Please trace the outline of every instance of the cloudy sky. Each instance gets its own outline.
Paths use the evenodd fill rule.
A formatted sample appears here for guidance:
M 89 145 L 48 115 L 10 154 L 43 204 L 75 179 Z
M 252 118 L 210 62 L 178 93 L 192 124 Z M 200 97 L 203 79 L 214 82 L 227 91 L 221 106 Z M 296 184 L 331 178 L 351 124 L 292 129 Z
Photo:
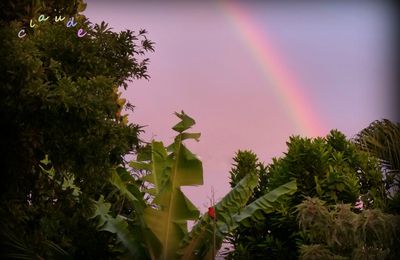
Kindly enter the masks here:
M 374 120 L 383 118 L 396 119 L 391 104 L 394 89 L 391 82 L 392 20 L 389 6 L 368 1 L 363 3 L 339 1 L 332 3 L 315 3 L 318 1 L 303 1 L 297 4 L 275 1 L 190 1 L 107 1 L 89 0 L 85 15 L 93 22 L 106 21 L 115 31 L 147 29 L 150 40 L 155 42 L 155 53 L 147 55 L 151 61 L 149 68 L 150 80 L 134 81 L 124 94 L 137 108 L 129 117 L 130 121 L 147 126 L 142 137 L 146 140 L 156 139 L 171 143 L 175 134 L 170 128 L 178 121 L 173 112 L 183 110 L 197 121 L 194 130 L 203 133 L 200 142 L 191 142 L 187 145 L 203 160 L 205 186 L 185 189 L 190 198 L 202 209 L 206 208 L 213 186 L 217 200 L 229 190 L 228 178 L 233 156 L 238 149 L 250 149 L 258 155 L 261 161 L 269 163 L 272 157 L 279 157 L 286 149 L 286 142 L 291 135 L 324 136 L 333 128 L 339 129 L 350 138 Z

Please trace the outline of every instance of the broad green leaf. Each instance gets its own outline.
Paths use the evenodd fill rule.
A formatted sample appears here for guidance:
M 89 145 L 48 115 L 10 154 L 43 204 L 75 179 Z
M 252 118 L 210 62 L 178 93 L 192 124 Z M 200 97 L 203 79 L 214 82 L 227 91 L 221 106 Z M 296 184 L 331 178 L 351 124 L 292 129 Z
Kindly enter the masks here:
M 151 168 L 151 167 L 148 163 L 135 161 L 131 161 L 129 164 L 131 167 L 137 170 L 150 170 Z
M 95 212 L 94 213 L 90 218 L 100 217 L 99 218 L 98 227 L 100 227 L 104 225 L 104 223 L 107 221 L 109 210 L 110 212 L 111 204 L 104 201 L 104 197 L 102 194 L 98 201 L 94 201 Z
M 156 259 L 160 256 L 161 252 L 161 246 L 159 242 L 152 231 L 151 231 L 146 223 L 144 215 L 144 211 L 146 204 L 143 199 L 140 191 L 138 187 L 136 186 L 134 178 L 132 177 L 126 169 L 119 167 L 112 174 L 110 181 L 120 192 L 123 195 L 132 202 L 136 213 L 135 215 L 136 217 L 134 227 L 135 232 L 137 237 L 140 237 L 145 243 L 147 245 L 149 254 L 152 259 Z M 123 232 L 120 236 L 126 236 Z
M 122 194 L 131 201 L 134 202 L 138 201 L 138 200 L 131 191 L 129 191 L 127 187 L 118 174 L 117 171 L 113 171 L 111 175 L 110 181 L 120 192 Z
M 187 115 L 182 111 L 181 113 L 177 113 L 177 112 L 174 114 L 182 120 L 172 128 L 174 130 L 180 133 L 181 133 L 190 128 L 195 124 L 195 120 L 193 119 Z
M 46 154 L 44 159 L 43 159 L 39 162 L 45 165 L 47 165 L 51 163 L 51 162 L 48 157 L 48 154 Z
M 165 191 L 155 197 L 154 202 L 155 204 L 161 207 L 166 207 L 170 208 L 172 214 L 178 219 L 185 219 L 189 220 L 193 219 L 193 220 L 197 218 L 199 214 L 198 210 L 184 194 L 180 189 L 174 187 L 173 191 Z M 171 204 L 171 196 L 174 200 L 175 203 Z
M 180 135 L 181 141 L 183 141 L 189 139 L 193 139 L 197 141 L 199 141 L 199 139 L 201 135 L 201 133 L 183 133 Z
M 81 191 L 79 187 L 74 184 L 75 178 L 73 174 L 66 174 L 67 176 L 63 178 L 62 186 L 62 190 L 72 189 L 72 195 L 77 198 L 74 199 L 78 200 L 78 198 L 82 192 Z
M 153 141 L 152 143 L 151 158 L 151 172 L 150 176 L 154 177 L 153 182 L 153 183 L 157 192 L 158 193 L 159 193 L 164 184 L 167 180 L 168 178 L 167 163 L 166 159 L 167 157 L 167 153 L 162 142 Z
M 103 231 L 107 231 L 116 234 L 118 239 L 125 247 L 129 251 L 133 257 L 143 257 L 143 252 L 141 252 L 141 247 L 139 241 L 135 238 L 126 221 L 121 215 L 117 215 L 115 218 L 109 214 L 110 210 L 111 204 L 104 201 L 104 197 L 102 195 L 98 201 L 94 201 L 95 212 L 91 218 L 99 217 L 98 228 Z
M 257 181 L 254 183 L 250 176 L 246 175 L 231 192 L 228 196 L 215 206 L 217 215 L 216 230 L 213 231 L 213 220 L 206 214 L 202 217 L 189 234 L 185 238 L 178 253 L 182 256 L 182 259 L 214 259 L 215 255 L 212 255 L 213 236 L 213 232 L 216 232 L 216 249 L 219 249 L 226 234 L 236 229 L 241 221 L 244 221 L 249 218 L 261 218 L 261 212 L 267 213 L 272 212 L 276 209 L 283 195 L 292 194 L 296 191 L 296 182 L 294 181 L 285 184 L 266 194 L 257 200 L 240 210 L 237 206 L 241 204 L 235 200 L 241 200 L 245 205 L 252 192 L 247 196 L 238 191 L 242 190 L 241 185 L 253 187 L 251 190 L 257 185 Z M 225 209 L 225 212 L 221 214 L 219 208 Z M 243 196 L 236 194 L 237 192 Z M 225 203 L 226 207 L 222 207 Z M 237 212 L 232 213 L 233 210 Z
M 180 244 L 180 248 L 178 252 L 182 257 L 182 259 L 190 259 L 197 258 L 201 259 L 211 252 L 212 252 L 213 238 L 213 221 L 206 212 L 202 217 L 185 237 Z M 253 173 L 248 173 L 225 197 L 214 206 L 216 214 L 217 223 L 221 222 L 229 225 L 232 221 L 232 216 L 245 206 L 252 194 L 254 189 L 258 183 L 258 177 Z M 219 248 L 225 235 L 217 230 L 216 231 L 217 240 L 216 243 L 217 247 Z
M 254 217 L 259 217 L 260 215 L 256 213 L 270 213 L 276 210 L 276 208 L 279 204 L 280 201 L 284 195 L 291 195 L 295 193 L 297 189 L 297 185 L 295 180 L 292 181 L 280 186 L 279 187 L 264 195 L 247 206 L 237 214 L 233 216 L 233 224 L 230 226 L 221 226 L 221 230 L 224 232 L 229 231 L 229 229 L 236 228 L 239 223 L 247 219 Z
M 161 259 L 175 259 L 179 243 L 187 233 L 187 220 L 196 219 L 200 213 L 197 209 L 183 193 L 179 188 L 184 185 L 199 185 L 203 183 L 202 168 L 202 164 L 200 160 L 183 145 L 182 140 L 192 138 L 199 138 L 199 134 L 182 133 L 194 124 L 194 120 L 189 117 L 183 113 L 176 115 L 182 120 L 173 129 L 180 133 L 175 139 L 173 145 L 169 145 L 169 149 L 165 148 L 162 142 L 153 141 L 151 144 L 151 160 L 149 163 L 151 166 L 151 174 L 143 178 L 153 185 L 152 192 L 155 196 L 151 207 L 147 207 L 144 211 L 144 219 L 148 227 L 158 239 L 162 246 L 162 250 Z
M 203 170 L 202 166 L 202 162 L 181 143 L 177 151 L 179 152 L 174 155 L 178 158 L 177 159 L 175 173 L 175 186 L 182 186 L 203 185 L 203 176 L 202 174 Z

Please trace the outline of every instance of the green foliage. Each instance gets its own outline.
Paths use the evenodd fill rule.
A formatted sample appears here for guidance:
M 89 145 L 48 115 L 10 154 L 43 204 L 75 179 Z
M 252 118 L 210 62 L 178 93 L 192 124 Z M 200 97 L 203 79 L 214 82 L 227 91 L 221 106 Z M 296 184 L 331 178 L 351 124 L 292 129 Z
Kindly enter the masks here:
M 214 231 L 216 234 L 216 245 L 218 249 L 220 247 L 224 238 L 227 234 L 229 230 L 233 228 L 234 222 L 233 218 L 237 212 L 239 212 L 246 204 L 252 194 L 254 188 L 257 184 L 257 179 L 255 174 L 250 173 L 245 177 L 225 196 L 218 203 L 214 205 L 216 215 L 215 219 L 217 220 L 216 226 L 214 226 L 214 220 L 206 213 L 198 220 L 190 232 L 185 236 L 180 245 L 180 249 L 178 252 L 182 257 L 182 259 L 202 259 L 204 258 L 209 259 L 213 258 L 212 254 L 213 239 Z
M 354 141 L 356 145 L 373 156 L 379 159 L 380 164 L 385 177 L 385 184 L 389 197 L 389 210 L 398 214 L 400 213 L 400 124 L 384 119 L 384 120 L 372 122 L 368 127 L 364 129 L 355 137 Z
M 302 231 L 302 235 L 306 242 L 300 249 L 300 259 L 307 259 L 398 259 L 399 253 L 397 247 L 400 239 L 396 237 L 400 230 L 400 217 L 396 215 L 385 214 L 380 209 L 370 209 L 364 210 L 357 214 L 353 212 L 350 204 L 338 204 L 327 206 L 324 202 L 317 198 L 308 198 L 297 206 L 299 224 Z
M 372 122 L 369 126 L 361 131 L 356 137 L 354 141 L 360 147 L 365 150 L 369 152 L 381 160 L 387 170 L 399 172 L 400 168 L 400 149 L 399 151 L 400 143 L 400 123 L 391 122 L 390 120 L 384 119 L 384 120 Z M 400 180 L 397 180 L 397 184 L 400 181 Z
M 52 167 L 48 170 L 43 167 L 44 166 L 50 165 L 51 161 L 48 159 L 48 155 L 46 155 L 44 160 L 39 161 L 44 165 L 39 165 L 40 169 L 41 169 L 41 173 L 47 175 L 48 178 L 53 181 L 60 186 L 63 191 L 70 189 L 72 190 L 72 194 L 75 198 L 76 201 L 79 200 L 79 196 L 81 192 L 80 188 L 74 184 L 75 178 L 73 174 L 67 172 L 62 174 L 61 178 L 63 179 L 59 180 L 57 179 L 54 167 Z
M 133 177 L 131 173 L 124 168 L 119 167 L 112 172 L 110 182 L 115 188 L 110 194 L 110 200 L 114 196 L 118 197 L 122 202 L 118 210 L 95 211 L 91 218 L 98 218 L 98 222 L 97 229 L 110 232 L 120 238 L 116 243 L 111 244 L 118 252 L 128 259 L 133 258 L 146 259 L 150 258 L 155 259 L 160 255 L 161 245 L 155 236 L 146 224 L 143 212 L 148 205 L 144 199 L 144 193 L 139 190 L 141 182 Z M 108 209 L 112 204 L 105 202 L 100 199 L 94 205 L 106 205 Z M 118 222 L 117 228 L 102 228 L 110 225 L 115 227 L 115 222 Z M 115 215 L 114 211 L 117 211 L 116 217 Z
M 261 221 L 265 220 L 265 214 L 271 213 L 275 211 L 279 207 L 279 203 L 282 202 L 283 195 L 293 195 L 297 189 L 297 185 L 295 180 L 289 182 L 278 187 L 264 195 L 259 198 L 245 207 L 242 211 L 234 216 L 233 215 L 234 223 L 242 223 L 248 226 L 252 226 L 250 220 Z
M 374 192 L 370 196 L 374 199 L 375 203 L 380 203 L 383 196 L 382 176 L 377 167 L 376 161 L 370 160 L 366 154 L 357 150 L 357 148 L 347 140 L 343 134 L 334 130 L 325 138 L 317 138 L 313 140 L 307 138 L 291 137 L 288 143 L 288 151 L 283 159 L 275 159 L 268 169 L 270 176 L 270 187 L 272 188 L 281 184 L 289 179 L 296 178 L 300 187 L 298 192 L 305 196 L 317 196 L 331 203 L 341 202 L 348 203 L 355 203 L 360 195 L 367 195 L 368 192 Z M 301 201 L 302 197 L 298 197 L 297 203 Z
M 227 234 L 237 228 L 239 222 L 258 217 L 258 212 L 271 212 L 278 207 L 284 195 L 293 194 L 297 188 L 294 181 L 281 186 L 245 207 L 258 182 L 257 174 L 250 172 L 220 201 L 213 206 L 217 214 L 213 220 L 207 213 L 200 218 L 189 233 L 187 229 L 187 220 L 197 219 L 199 213 L 197 209 L 185 196 L 179 188 L 184 185 L 202 185 L 202 165 L 200 160 L 186 148 L 182 141 L 188 139 L 198 139 L 201 134 L 184 132 L 195 124 L 194 120 L 183 112 L 175 114 L 182 120 L 172 128 L 179 133 L 173 143 L 166 148 L 162 142 L 154 141 L 138 153 L 136 161 L 132 161 L 130 165 L 142 174 L 141 178 L 144 182 L 143 190 L 151 199 L 145 200 L 137 188 L 137 181 L 126 170 L 119 168 L 112 174 L 110 181 L 122 196 L 129 201 L 130 205 L 125 207 L 131 209 L 124 214 L 113 216 L 110 210 L 111 204 L 101 199 L 95 202 L 96 208 L 95 214 L 91 217 L 98 219 L 98 228 L 116 234 L 120 241 L 130 253 L 130 257 L 139 257 L 155 259 L 212 259 Z M 134 232 L 128 236 L 127 230 Z M 142 240 L 142 244 L 137 242 Z M 140 250 L 144 249 L 147 253 Z
M 188 150 L 182 142 L 184 139 L 193 138 L 190 134 L 184 132 L 194 124 L 194 120 L 182 112 L 181 114 L 175 113 L 182 120 L 172 128 L 179 133 L 176 137 L 174 143 L 169 147 L 171 151 L 169 154 L 161 142 L 153 141 L 151 145 L 151 159 L 144 168 L 151 167 L 151 173 L 145 177 L 145 180 L 150 183 L 155 191 L 152 203 L 155 207 L 147 207 L 144 211 L 144 219 L 148 226 L 160 241 L 162 246 L 161 259 L 172 259 L 176 258 L 176 251 L 180 242 L 183 238 L 187 231 L 187 220 L 193 220 L 197 218 L 199 214 L 197 209 L 182 192 L 180 186 L 202 185 L 203 181 L 201 161 L 193 154 Z
M 126 221 L 126 218 L 121 215 L 117 215 L 116 217 L 111 217 L 110 212 L 111 204 L 104 201 L 104 197 L 102 195 L 98 201 L 94 201 L 95 209 L 94 216 L 93 214 L 92 218 L 98 217 L 99 221 L 97 227 L 100 231 L 107 231 L 117 235 L 118 241 L 116 242 L 121 242 L 124 247 L 128 250 L 131 257 L 139 258 L 144 256 L 145 253 L 140 245 L 140 241 L 134 234 L 133 230 L 131 229 Z
M 219 202 L 215 205 L 216 217 L 216 226 L 213 226 L 213 221 L 208 214 L 204 214 L 186 237 L 181 244 L 181 249 L 182 259 L 213 259 L 211 247 L 212 246 L 213 232 L 216 232 L 216 245 L 218 250 L 221 246 L 223 239 L 242 224 L 250 219 L 259 218 L 258 212 L 274 212 L 279 206 L 279 204 L 286 195 L 293 194 L 296 190 L 296 182 L 290 182 L 266 194 L 249 205 L 245 206 L 249 199 L 255 186 L 257 185 L 257 179 L 255 174 L 249 173 Z
M 266 193 L 265 187 L 267 182 L 266 173 L 266 168 L 263 163 L 259 162 L 257 156 L 252 152 L 247 150 L 243 151 L 239 150 L 235 155 L 234 159 L 233 157 L 234 162 L 233 166 L 230 172 L 230 184 L 233 188 L 235 184 L 250 173 L 254 173 L 258 179 L 258 183 L 256 187 L 255 187 L 247 204 L 255 200 L 260 197 Z M 226 252 L 230 257 L 234 257 L 236 255 L 242 255 L 241 253 L 244 249 L 249 243 L 247 234 L 251 234 L 255 231 L 253 226 L 245 226 L 241 223 L 235 232 L 233 232 L 227 236 L 228 242 L 236 249 L 232 252 L 228 247 L 228 252 Z M 249 256 L 245 256 L 248 258 Z
M 326 259 L 339 260 L 343 260 L 347 258 L 341 258 L 334 254 L 322 245 L 318 244 L 314 244 L 312 245 L 301 245 L 299 251 L 300 256 L 299 259 L 306 260 L 313 260 Z
M 197 209 L 182 192 L 180 187 L 186 185 L 201 185 L 203 181 L 202 176 L 202 165 L 200 160 L 186 148 L 182 141 L 188 139 L 197 139 L 201 135 L 184 132 L 196 122 L 183 112 L 175 114 L 182 120 L 172 128 L 178 132 L 173 144 L 165 148 L 162 142 L 153 141 L 147 148 L 141 149 L 137 156 L 137 160 L 129 163 L 135 170 L 146 172 L 142 178 L 146 184 L 144 192 L 152 195 L 151 200 L 146 202 L 140 194 L 133 178 L 122 169 L 112 175 L 110 181 L 131 204 L 131 210 L 127 216 L 119 215 L 115 218 L 110 215 L 109 210 L 111 204 L 102 202 L 96 205 L 106 205 L 106 211 L 98 212 L 92 217 L 99 217 L 99 227 L 103 230 L 115 233 L 119 237 L 127 237 L 128 226 L 134 227 L 132 231 L 140 234 L 137 241 L 141 238 L 149 257 L 153 259 L 175 259 L 179 243 L 187 232 L 187 220 L 196 219 L 199 213 Z M 126 243 L 121 239 L 122 244 L 130 251 L 132 257 L 142 257 L 147 255 L 142 253 L 137 254 L 138 250 L 142 246 L 133 242 L 136 237 L 131 235 L 132 242 Z M 120 228 L 114 228 L 116 220 Z M 112 228 L 107 227 L 112 224 Z
M 263 185 L 259 190 L 266 193 L 292 180 L 296 180 L 298 189 L 293 195 L 281 203 L 275 212 L 259 214 L 260 220 L 255 219 L 245 226 L 241 226 L 233 235 L 232 241 L 236 250 L 229 256 L 233 258 L 265 257 L 269 259 L 283 258 L 298 258 L 297 248 L 303 243 L 299 231 L 296 216 L 296 206 L 301 203 L 306 196 L 321 198 L 331 205 L 338 203 L 349 203 L 353 205 L 361 198 L 366 208 L 380 207 L 385 205 L 385 190 L 383 185 L 382 176 L 376 160 L 369 157 L 367 153 L 361 151 L 339 132 L 333 129 L 327 137 L 314 139 L 297 137 L 290 137 L 288 144 L 288 150 L 282 158 L 274 158 L 272 163 L 267 166 L 267 172 L 260 176 L 263 180 Z M 256 166 L 254 162 L 252 167 Z
M 19 27 L 17 22 L 12 22 L 10 26 L 1 28 L 2 41 L 0 54 L 1 58 L 1 115 L 4 124 L 5 136 L 2 140 L 2 153 L 4 159 L 14 172 L 6 172 L 5 175 L 8 185 L 19 185 L 13 182 L 16 171 L 26 172 L 46 154 L 49 154 L 56 167 L 73 169 L 83 175 L 85 181 L 93 181 L 94 172 L 108 172 L 99 170 L 98 161 L 104 162 L 105 166 L 121 163 L 124 154 L 134 149 L 138 144 L 139 126 L 132 124 L 126 126 L 116 114 L 119 110 L 117 86 L 126 87 L 127 81 L 133 78 L 147 78 L 147 58 L 139 62 L 136 57 L 151 48 L 136 43 L 146 39 L 142 31 L 135 35 L 131 30 L 118 33 L 111 32 L 105 24 L 98 25 L 83 38 L 78 38 L 71 28 L 67 28 L 61 24 L 43 24 L 35 30 L 33 34 L 21 39 L 17 37 Z M 84 17 L 79 24 L 86 27 Z M 96 180 L 102 180 L 96 175 Z
M 86 3 L 82 0 L 33 0 L 22 0 L 18 1 L 0 1 L 0 22 L 7 22 L 15 20 L 27 22 L 29 25 L 29 19 L 34 18 L 38 18 L 39 15 L 43 14 L 52 16 L 61 14 L 62 15 L 71 16 L 76 15 L 82 12 L 86 9 Z
M 147 77 L 148 59 L 140 59 L 141 55 L 153 50 L 151 41 L 147 40 L 144 29 L 138 32 L 126 31 L 114 34 L 104 22 L 89 30 L 89 23 L 84 16 L 78 13 L 84 9 L 83 1 L 53 1 L 13 2 L 1 2 L 3 15 L 0 30 L 0 113 L 2 134 L 0 138 L 0 162 L 3 167 L 0 185 L 0 219 L 3 224 L 0 234 L 8 234 L 0 242 L 1 252 L 18 253 L 10 244 L 8 238 L 25 243 L 39 256 L 51 259 L 56 258 L 42 241 L 48 241 L 59 246 L 73 258 L 86 259 L 96 259 L 113 258 L 116 253 L 107 246 L 113 243 L 111 234 L 97 231 L 94 221 L 90 220 L 92 200 L 104 193 L 112 204 L 110 209 L 113 214 L 118 210 L 127 211 L 126 205 L 120 197 L 110 193 L 114 188 L 108 181 L 116 167 L 124 164 L 124 156 L 135 151 L 141 145 L 138 136 L 141 131 L 141 126 L 127 123 L 126 117 L 121 116 L 121 109 L 131 107 L 119 96 L 118 87 L 126 87 L 129 80 Z M 44 22 L 28 32 L 27 37 L 19 38 L 18 33 L 28 20 L 42 13 L 51 14 L 58 5 L 66 4 L 60 14 L 76 15 L 77 26 L 70 28 L 61 23 Z M 40 162 L 46 155 L 51 158 L 53 170 Z M 83 28 L 89 33 L 81 38 L 76 35 L 77 28 Z
M 76 227 L 73 223 L 83 222 L 87 221 L 80 215 L 86 211 L 81 206 L 85 198 L 74 179 L 72 174 L 68 172 L 57 172 L 46 156 L 39 166 L 38 178 L 33 191 L 27 198 L 24 204 L 16 200 L 11 200 L 7 207 L 2 207 L 0 212 L 5 221 L 1 225 L 2 257 L 16 258 L 24 256 L 30 259 L 35 258 L 60 258 L 58 259 L 70 258 L 74 252 L 65 249 L 71 249 L 71 243 L 75 236 L 81 232 L 95 232 L 95 228 L 90 226 L 84 227 Z M 35 234 L 36 240 L 31 240 L 32 236 L 31 232 Z M 18 225 L 30 227 L 23 230 Z M 77 228 L 83 229 L 77 233 Z M 8 219 L 3 217 L 8 215 Z M 101 241 L 101 236 L 97 241 Z
M 199 139 L 200 133 L 186 133 L 196 122 L 183 112 L 175 114 L 181 119 L 172 129 L 178 133 L 173 143 L 166 147 L 162 142 L 154 141 L 142 148 L 138 135 L 142 131 L 140 126 L 128 123 L 127 115 L 121 115 L 122 110 L 134 108 L 118 92 L 119 87 L 127 88 L 130 80 L 148 78 L 147 71 L 148 59 L 137 59 L 149 51 L 154 51 L 152 42 L 146 38 L 146 30 L 113 32 L 105 22 L 92 27 L 86 17 L 80 14 L 87 5 L 81 0 L 71 1 L 25 1 L 0 3 L 0 114 L 3 133 L 0 137 L 0 162 L 3 167 L 0 200 L 0 258 L 32 259 L 212 259 L 226 237 L 230 237 L 235 249 L 230 258 L 277 258 L 330 259 L 399 258 L 399 240 L 393 235 L 400 231 L 399 217 L 383 213 L 379 208 L 399 213 L 399 125 L 386 120 L 374 122 L 356 137 L 355 144 L 348 141 L 343 134 L 335 130 L 324 138 L 310 138 L 291 137 L 284 157 L 275 159 L 266 168 L 251 151 L 240 151 L 236 154 L 234 167 L 231 171 L 231 191 L 214 206 L 215 217 L 205 214 L 199 218 L 199 211 L 181 191 L 181 187 L 203 184 L 202 163 L 183 143 L 187 139 Z M 17 32 L 40 14 L 74 16 L 78 23 L 77 27 L 67 28 L 63 23 L 45 22 L 34 28 L 27 28 L 27 37 L 19 38 Z M 129 163 L 135 172 L 129 172 L 123 156 L 137 152 L 136 160 Z M 187 220 L 198 220 L 190 233 L 187 229 Z M 76 32 L 79 27 L 88 32 L 84 37 L 77 37 Z M 363 209 L 355 209 L 354 205 L 361 198 Z M 381 171 L 385 172 L 383 181 Z
M 258 160 L 256 155 L 250 151 L 243 151 L 239 150 L 235 155 L 233 159 L 235 163 L 234 162 L 233 167 L 230 172 L 230 186 L 233 187 L 242 179 L 249 174 L 256 174 L 258 165 Z

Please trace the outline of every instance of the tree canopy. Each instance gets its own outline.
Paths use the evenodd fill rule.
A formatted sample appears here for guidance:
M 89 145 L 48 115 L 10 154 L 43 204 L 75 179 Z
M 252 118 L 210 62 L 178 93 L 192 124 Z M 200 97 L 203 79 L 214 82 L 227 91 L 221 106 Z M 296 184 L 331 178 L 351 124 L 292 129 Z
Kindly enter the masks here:
M 383 173 L 384 173 L 385 185 L 389 198 L 389 211 L 398 214 L 400 213 L 400 124 L 386 119 L 373 121 L 369 126 L 358 133 L 354 140 L 355 143 L 359 148 L 378 159 Z
M 127 115 L 121 115 L 121 109 L 133 107 L 120 97 L 119 87 L 127 88 L 129 80 L 149 77 L 147 71 L 148 59 L 139 57 L 153 50 L 153 43 L 146 38 L 146 30 L 114 32 L 104 23 L 92 27 L 86 17 L 77 14 L 85 8 L 82 1 L 63 3 L 56 1 L 39 1 L 15 3 L 5 1 L 2 9 L 0 55 L 0 113 L 2 134 L 0 138 L 0 159 L 3 167 L 2 174 L 0 202 L 1 206 L 2 252 L 19 253 L 24 248 L 26 252 L 35 252 L 36 257 L 54 258 L 49 247 L 61 248 L 74 258 L 107 258 L 109 235 L 96 235 L 96 226 L 87 218 L 91 212 L 92 198 L 97 198 L 102 194 L 108 194 L 110 169 L 124 163 L 124 156 L 135 151 L 140 145 L 139 135 L 141 126 L 127 122 Z M 28 31 L 26 37 L 18 38 L 18 32 L 26 25 L 26 21 L 41 14 L 52 15 L 60 4 L 64 15 L 74 17 L 75 26 L 67 27 L 65 22 L 44 21 Z M 88 33 L 83 37 L 77 37 L 78 28 L 83 28 Z M 51 162 L 45 165 L 41 161 L 47 156 Z M 45 173 L 51 169 L 53 178 Z M 79 190 L 79 200 L 73 195 Z M 75 186 L 79 189 L 70 189 Z
M 365 208 L 374 208 L 384 206 L 386 201 L 386 193 L 381 173 L 378 166 L 378 161 L 359 149 L 341 133 L 333 129 L 325 138 L 306 138 L 293 135 L 287 143 L 288 151 L 280 158 L 274 158 L 264 171 L 254 154 L 248 152 L 244 154 L 240 152 L 235 159 L 236 163 L 231 173 L 231 179 L 235 181 L 241 169 L 250 168 L 239 175 L 243 175 L 247 172 L 258 171 L 262 180 L 263 186 L 258 188 L 257 194 L 265 193 L 291 180 L 296 180 L 298 184 L 298 191 L 286 201 L 278 211 L 265 216 L 266 221 L 257 221 L 247 226 L 242 226 L 233 236 L 233 242 L 235 249 L 230 256 L 234 258 L 258 257 L 283 258 L 298 258 L 298 246 L 302 243 L 302 237 L 298 228 L 297 215 L 297 206 L 307 197 L 316 197 L 326 201 L 330 206 L 339 203 L 347 203 L 355 206 L 358 200 L 362 200 Z

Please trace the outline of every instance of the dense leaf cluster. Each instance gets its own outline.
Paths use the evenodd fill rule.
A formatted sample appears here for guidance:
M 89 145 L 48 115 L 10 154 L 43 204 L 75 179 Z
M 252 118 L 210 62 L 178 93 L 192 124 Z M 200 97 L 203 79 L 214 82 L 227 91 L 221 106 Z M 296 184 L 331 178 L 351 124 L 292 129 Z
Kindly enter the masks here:
M 133 152 L 140 144 L 138 136 L 142 128 L 135 124 L 128 124 L 126 118 L 121 114 L 125 101 L 119 97 L 118 87 L 127 87 L 127 82 L 133 79 L 148 78 L 147 71 L 148 59 L 138 59 L 141 55 L 153 50 L 153 43 L 147 39 L 144 30 L 138 32 L 126 31 L 118 33 L 112 32 L 105 23 L 89 28 L 89 23 L 84 16 L 76 14 L 84 8 L 81 2 L 70 2 L 64 6 L 70 15 L 75 15 L 79 26 L 68 28 L 62 23 L 44 22 L 30 31 L 28 36 L 20 39 L 17 35 L 24 22 L 23 18 L 42 13 L 50 14 L 57 7 L 55 2 L 23 4 L 10 4 L 2 12 L 14 11 L 2 17 L 0 33 L 0 113 L 2 134 L 0 138 L 0 161 L 2 166 L 0 188 L 0 205 L 2 252 L 8 251 L 18 253 L 25 249 L 45 258 L 51 257 L 47 244 L 57 245 L 74 257 L 87 258 L 106 258 L 111 237 L 104 233 L 98 234 L 94 222 L 88 220 L 93 198 L 97 198 L 102 194 L 107 194 L 112 190 L 108 182 L 111 170 L 124 162 L 124 155 Z M 59 180 L 55 183 L 42 173 L 41 161 L 47 154 L 51 160 L 53 169 Z M 80 190 L 78 201 L 72 194 L 74 190 L 62 183 L 64 178 Z M 76 35 L 77 28 L 85 28 L 89 33 L 81 38 Z M 118 204 L 118 197 L 114 196 L 115 208 Z M 14 247 L 18 244 L 30 246 L 26 246 Z M 45 246 L 42 241 L 49 241 Z
M 291 180 L 296 180 L 298 184 L 297 192 L 285 201 L 276 212 L 265 215 L 263 220 L 253 222 L 247 226 L 241 226 L 233 235 L 231 241 L 236 249 L 229 255 L 233 258 L 238 259 L 257 257 L 276 259 L 298 258 L 298 247 L 304 242 L 299 230 L 297 219 L 297 207 L 306 197 L 317 197 L 324 200 L 331 205 L 339 203 L 348 203 L 354 206 L 360 198 L 364 202 L 364 207 L 369 208 L 379 207 L 385 205 L 386 192 L 377 160 L 372 158 L 358 148 L 348 140 L 339 131 L 333 130 L 324 138 L 304 138 L 297 136 L 291 137 L 287 144 L 288 150 L 282 158 L 273 158 L 273 162 L 266 167 L 260 165 L 256 156 L 250 152 L 239 152 L 234 160 L 236 163 L 231 172 L 231 180 L 235 180 L 239 176 L 245 176 L 247 172 L 258 171 L 262 186 L 255 190 L 253 196 L 257 197 Z
M 298 220 L 305 242 L 300 248 L 299 253 L 301 259 L 397 259 L 399 255 L 398 245 L 400 241 L 398 235 L 400 231 L 400 216 L 396 215 L 386 214 L 380 209 L 366 209 L 356 214 L 350 204 L 341 204 L 328 205 L 323 201 L 317 198 L 311 198 L 307 197 L 302 203 L 298 205 Z

